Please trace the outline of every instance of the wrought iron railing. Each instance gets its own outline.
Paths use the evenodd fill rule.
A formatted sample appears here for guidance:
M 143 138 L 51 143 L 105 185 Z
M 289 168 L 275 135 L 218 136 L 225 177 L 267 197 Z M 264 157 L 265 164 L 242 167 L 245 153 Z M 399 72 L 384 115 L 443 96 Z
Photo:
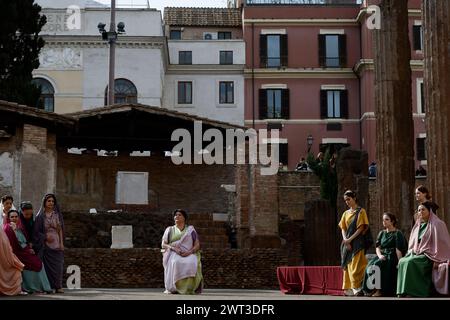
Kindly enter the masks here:
M 358 5 L 362 3 L 362 0 L 246 0 L 246 5 Z

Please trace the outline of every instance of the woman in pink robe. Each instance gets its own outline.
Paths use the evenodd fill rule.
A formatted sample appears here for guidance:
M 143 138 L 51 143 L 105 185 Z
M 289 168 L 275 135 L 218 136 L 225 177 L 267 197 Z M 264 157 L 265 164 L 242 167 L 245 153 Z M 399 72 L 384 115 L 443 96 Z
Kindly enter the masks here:
M 7 221 L 4 217 L 3 212 L 0 212 L 1 215 L 0 220 L 0 295 L 17 295 L 22 293 L 21 287 L 22 281 L 22 271 L 24 266 L 14 254 L 8 238 L 3 229 L 3 225 L 6 225 Z M 2 202 L 1 211 L 12 207 L 12 199 L 8 196 L 2 198 Z
M 435 205 L 431 202 L 423 202 L 418 208 L 419 215 L 410 235 L 408 254 L 403 258 L 399 260 L 398 269 L 397 294 L 401 296 L 407 295 L 416 296 L 430 296 L 432 283 L 439 294 L 449 294 L 449 273 L 450 251 L 450 236 L 446 224 L 432 211 Z

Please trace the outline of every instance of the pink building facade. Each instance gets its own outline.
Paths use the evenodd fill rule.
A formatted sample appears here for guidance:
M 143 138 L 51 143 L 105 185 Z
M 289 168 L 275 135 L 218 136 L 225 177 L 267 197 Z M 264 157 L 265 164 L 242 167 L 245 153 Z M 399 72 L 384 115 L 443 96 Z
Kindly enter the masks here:
M 369 162 L 376 161 L 374 79 L 374 47 L 371 30 L 367 26 L 366 21 L 372 15 L 366 8 L 377 1 L 358 3 L 354 0 L 320 1 L 328 4 L 297 4 L 302 1 L 282 0 L 275 4 L 268 0 L 248 0 L 241 3 L 243 19 L 243 34 L 246 45 L 245 94 L 245 121 L 247 126 L 253 126 L 258 129 L 269 128 L 280 128 L 280 161 L 292 171 L 302 157 L 306 157 L 308 151 L 316 154 L 330 146 L 332 150 L 348 145 L 366 150 L 369 155 Z M 420 165 L 426 166 L 424 108 L 422 89 L 423 77 L 423 62 L 420 0 L 410 0 L 409 5 L 412 81 L 412 107 L 415 126 L 416 168 Z M 308 136 L 313 145 L 308 145 Z

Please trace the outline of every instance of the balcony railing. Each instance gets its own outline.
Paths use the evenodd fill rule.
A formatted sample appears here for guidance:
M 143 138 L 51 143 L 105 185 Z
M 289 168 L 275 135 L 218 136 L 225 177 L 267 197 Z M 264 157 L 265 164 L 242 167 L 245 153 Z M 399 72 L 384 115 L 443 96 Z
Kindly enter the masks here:
M 360 5 L 362 2 L 362 0 L 245 0 L 246 5 Z

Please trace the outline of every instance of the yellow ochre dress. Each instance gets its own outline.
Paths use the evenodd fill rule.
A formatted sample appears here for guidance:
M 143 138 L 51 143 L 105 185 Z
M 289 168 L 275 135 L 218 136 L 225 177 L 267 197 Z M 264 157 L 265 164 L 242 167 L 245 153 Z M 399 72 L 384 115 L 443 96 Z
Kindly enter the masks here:
M 357 252 L 353 257 L 351 261 L 343 271 L 343 289 L 358 289 L 362 287 L 362 283 L 364 278 L 364 273 L 368 262 L 365 256 L 365 250 L 363 249 Z M 353 212 L 350 208 L 349 210 L 345 211 L 338 225 L 342 230 L 347 231 L 350 225 L 353 221 L 356 215 L 357 211 Z M 369 225 L 367 214 L 365 209 L 361 208 L 358 219 L 357 224 L 357 228 L 363 225 Z

